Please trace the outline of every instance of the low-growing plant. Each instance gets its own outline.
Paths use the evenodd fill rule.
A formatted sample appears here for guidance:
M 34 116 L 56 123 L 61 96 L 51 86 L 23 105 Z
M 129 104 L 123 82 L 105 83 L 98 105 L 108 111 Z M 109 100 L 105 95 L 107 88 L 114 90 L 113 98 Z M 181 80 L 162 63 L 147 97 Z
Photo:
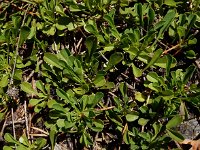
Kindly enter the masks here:
M 154 0 L 139 1 L 135 0 L 86 0 L 82 1 L 68 0 L 14 0 L 10 2 L 3 0 L 0 4 L 0 98 L 0 122 L 6 121 L 9 111 L 13 111 L 23 103 L 28 105 L 28 110 L 25 114 L 29 113 L 33 115 L 29 125 L 36 125 L 40 122 L 39 128 L 49 130 L 49 137 L 29 139 L 27 135 L 19 135 L 19 139 L 9 133 L 4 133 L 5 144 L 4 149 L 41 149 L 45 147 L 50 147 L 49 140 L 52 149 L 61 141 L 60 137 L 71 137 L 71 149 L 95 148 L 100 149 L 118 148 L 141 149 L 166 149 L 169 145 L 174 149 L 173 142 L 181 142 L 185 138 L 177 128 L 180 124 L 189 119 L 191 114 L 198 117 L 200 104 L 199 99 L 199 71 L 200 67 L 198 57 L 200 17 L 199 8 L 200 1 Z

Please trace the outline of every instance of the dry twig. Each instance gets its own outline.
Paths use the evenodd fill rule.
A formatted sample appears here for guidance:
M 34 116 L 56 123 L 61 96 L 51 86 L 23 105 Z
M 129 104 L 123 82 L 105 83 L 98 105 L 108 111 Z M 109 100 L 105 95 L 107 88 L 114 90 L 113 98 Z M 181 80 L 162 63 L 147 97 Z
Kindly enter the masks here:
M 49 135 L 49 133 L 43 130 L 36 127 L 30 127 L 33 129 L 43 133 L 46 135 Z

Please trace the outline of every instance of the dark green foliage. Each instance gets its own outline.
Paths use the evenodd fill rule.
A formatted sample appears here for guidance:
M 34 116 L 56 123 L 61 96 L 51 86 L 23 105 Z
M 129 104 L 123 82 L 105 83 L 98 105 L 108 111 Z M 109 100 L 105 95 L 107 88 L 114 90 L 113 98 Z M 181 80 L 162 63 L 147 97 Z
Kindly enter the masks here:
M 11 108 L 17 107 L 26 100 L 28 100 L 29 110 L 33 109 L 35 118 L 41 122 L 43 128 L 49 131 L 49 138 L 36 138 L 31 144 L 24 134 L 20 139 L 16 139 L 9 133 L 5 133 L 4 138 L 6 142 L 5 150 L 14 148 L 21 149 L 40 149 L 50 142 L 49 146 L 53 149 L 63 135 L 72 137 L 76 143 L 73 148 L 83 148 L 87 147 L 93 149 L 95 145 L 100 145 L 100 148 L 108 148 L 113 145 L 131 149 L 166 149 L 171 140 L 181 142 L 184 138 L 175 128 L 183 122 L 188 120 L 189 108 L 194 108 L 199 115 L 200 98 L 199 75 L 196 79 L 200 66 L 195 61 L 199 57 L 200 1 L 154 0 L 141 1 L 133 0 L 86 0 L 82 1 L 68 0 L 15 0 L 11 2 L 4 1 L 0 2 L 0 102 L 0 121 L 2 121 Z M 16 95 L 9 93 L 13 86 L 20 89 Z M 82 146 L 76 147 L 76 144 Z

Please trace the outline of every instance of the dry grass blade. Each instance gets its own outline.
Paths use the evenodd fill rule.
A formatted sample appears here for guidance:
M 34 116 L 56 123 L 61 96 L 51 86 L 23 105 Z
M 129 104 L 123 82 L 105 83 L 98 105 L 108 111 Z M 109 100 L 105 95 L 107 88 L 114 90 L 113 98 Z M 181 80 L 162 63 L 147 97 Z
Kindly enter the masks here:
M 48 137 L 48 135 L 44 134 L 36 134 L 30 133 L 31 136 L 36 137 Z
M 49 135 L 49 133 L 43 130 L 36 127 L 30 127 L 33 129 L 43 133 L 46 135 Z M 32 133 L 31 135 L 33 135 Z
M 25 114 L 24 112 L 25 118 L 26 132 L 28 139 L 30 139 L 29 131 L 29 127 L 28 123 L 29 125 L 28 121 L 27 108 L 27 104 L 25 99 L 24 104 L 24 110 Z

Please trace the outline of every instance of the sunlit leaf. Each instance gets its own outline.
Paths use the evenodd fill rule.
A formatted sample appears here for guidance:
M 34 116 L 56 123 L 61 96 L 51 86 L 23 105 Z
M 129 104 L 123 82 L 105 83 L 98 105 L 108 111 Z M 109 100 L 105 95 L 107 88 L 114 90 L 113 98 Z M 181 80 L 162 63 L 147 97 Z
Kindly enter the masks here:
M 118 52 L 115 52 L 115 53 L 111 55 L 107 66 L 105 70 L 108 71 L 109 70 L 114 66 L 123 60 L 124 57 L 122 53 Z
M 169 129 L 175 127 L 181 123 L 182 121 L 182 117 L 178 115 L 174 116 L 166 125 L 166 128 Z
M 29 94 L 36 94 L 37 96 L 37 93 L 33 88 L 31 84 L 27 82 L 22 82 L 20 86 L 23 91 Z

